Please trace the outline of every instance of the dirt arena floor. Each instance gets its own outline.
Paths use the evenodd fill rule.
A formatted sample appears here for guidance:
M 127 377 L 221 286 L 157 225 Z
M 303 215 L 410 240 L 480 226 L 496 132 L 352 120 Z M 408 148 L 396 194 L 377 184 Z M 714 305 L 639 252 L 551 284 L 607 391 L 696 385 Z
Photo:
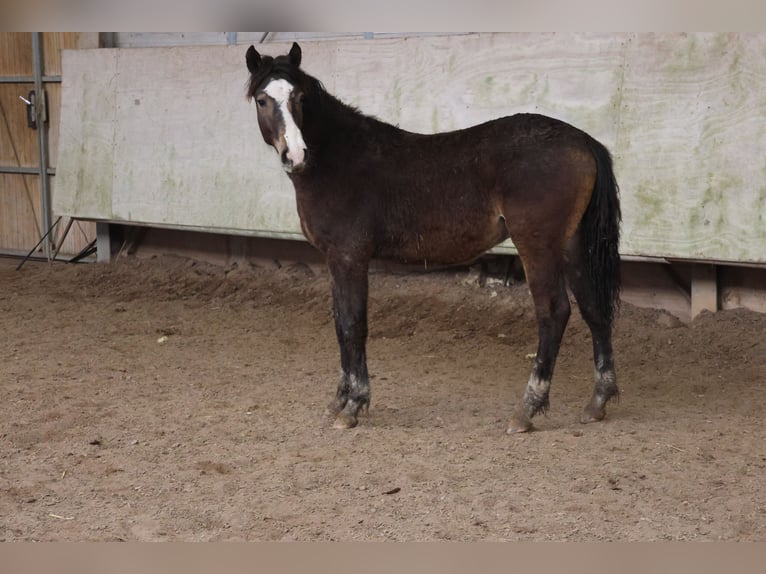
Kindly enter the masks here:
M 623 304 L 614 335 L 620 398 L 602 423 L 582 425 L 576 421 L 593 387 L 590 336 L 576 309 L 566 332 L 551 391 L 551 412 L 535 419 L 536 432 L 506 436 L 506 421 L 526 382 L 536 344 L 531 302 L 524 283 L 505 287 L 492 281 L 480 288 L 475 271 L 461 270 L 423 274 L 372 273 L 368 361 L 374 393 L 369 413 L 354 430 L 336 431 L 322 412 L 335 390 L 339 370 L 327 272 L 302 264 L 218 267 L 181 258 L 127 259 L 109 265 L 28 263 L 17 273 L 14 260 L 0 260 L 0 541 L 444 540 L 734 540 L 766 540 L 766 316 L 741 309 L 704 315 L 687 325 L 667 314 Z

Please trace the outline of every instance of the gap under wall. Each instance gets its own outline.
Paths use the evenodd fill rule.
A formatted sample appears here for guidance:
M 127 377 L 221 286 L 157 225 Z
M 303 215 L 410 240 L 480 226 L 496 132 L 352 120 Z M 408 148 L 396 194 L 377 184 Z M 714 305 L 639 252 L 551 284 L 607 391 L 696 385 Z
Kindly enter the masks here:
M 622 300 L 637 306 L 664 310 L 687 322 L 702 311 L 724 310 L 742 307 L 766 314 L 766 268 L 679 262 L 652 262 L 622 261 Z M 280 266 L 300 262 L 313 266 L 324 266 L 324 257 L 305 241 L 283 240 L 111 224 L 99 244 L 99 261 L 107 261 L 115 256 L 130 255 L 141 257 L 165 255 L 177 255 L 224 266 L 245 263 Z M 491 274 L 518 273 L 520 265 L 513 265 L 513 255 L 489 255 L 483 258 L 485 271 Z M 400 270 L 406 266 L 383 262 L 373 262 L 375 268 Z M 416 272 L 418 268 L 408 267 Z

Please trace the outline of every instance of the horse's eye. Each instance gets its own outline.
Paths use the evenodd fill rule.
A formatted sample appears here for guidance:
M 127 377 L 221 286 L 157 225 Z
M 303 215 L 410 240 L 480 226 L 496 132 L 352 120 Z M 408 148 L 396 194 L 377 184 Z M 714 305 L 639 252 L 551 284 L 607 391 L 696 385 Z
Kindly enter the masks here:
M 265 107 L 267 103 L 267 101 L 265 98 L 261 98 L 256 100 L 258 106 L 261 107 Z

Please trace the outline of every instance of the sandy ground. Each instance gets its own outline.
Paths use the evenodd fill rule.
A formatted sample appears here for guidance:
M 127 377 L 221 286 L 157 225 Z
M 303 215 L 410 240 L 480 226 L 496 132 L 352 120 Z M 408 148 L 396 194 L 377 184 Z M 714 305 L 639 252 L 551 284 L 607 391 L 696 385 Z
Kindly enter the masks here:
M 374 387 L 371 410 L 355 430 L 335 431 L 322 411 L 335 390 L 339 368 L 326 271 L 302 265 L 222 268 L 178 258 L 124 259 L 110 265 L 28 264 L 18 273 L 14 261 L 0 259 L 0 540 L 82 541 L 149 540 L 766 540 L 766 338 L 766 316 L 743 310 L 704 314 L 688 326 L 666 314 L 624 304 L 616 326 L 615 351 L 622 396 L 603 422 L 582 426 L 576 421 L 593 388 L 590 337 L 576 309 L 567 329 L 552 388 L 550 413 L 535 419 L 536 432 L 511 437 L 504 433 L 507 419 L 526 382 L 536 344 L 531 302 L 525 284 L 478 286 L 475 273 L 462 270 L 424 274 L 372 273 L 368 359 Z

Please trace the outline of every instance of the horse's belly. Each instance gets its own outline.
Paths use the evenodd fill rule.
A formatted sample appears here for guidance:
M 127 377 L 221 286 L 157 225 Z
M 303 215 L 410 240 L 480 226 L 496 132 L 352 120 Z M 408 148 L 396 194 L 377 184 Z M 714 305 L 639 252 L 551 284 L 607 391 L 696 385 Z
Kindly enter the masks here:
M 448 265 L 469 263 L 499 243 L 508 238 L 507 226 L 502 218 L 496 218 L 492 225 L 461 226 L 417 232 L 413 231 L 404 233 L 396 240 L 389 242 L 380 251 L 380 257 L 399 260 L 406 263 L 414 263 Z

